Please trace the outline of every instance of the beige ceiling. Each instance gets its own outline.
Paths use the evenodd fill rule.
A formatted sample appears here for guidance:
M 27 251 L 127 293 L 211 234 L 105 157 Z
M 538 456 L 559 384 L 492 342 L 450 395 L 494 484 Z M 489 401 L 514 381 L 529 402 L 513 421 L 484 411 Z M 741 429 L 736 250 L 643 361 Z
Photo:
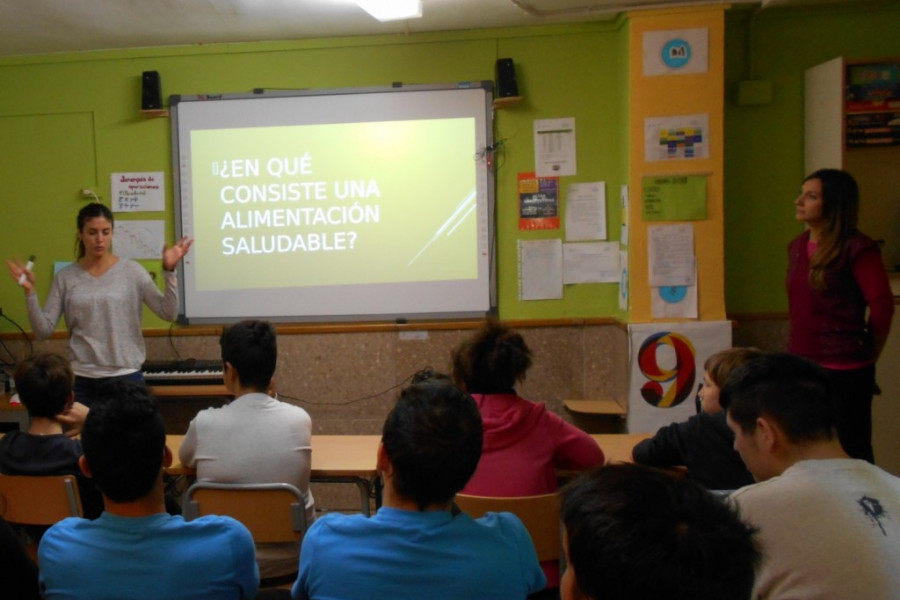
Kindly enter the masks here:
M 350 0 L 0 0 L 0 56 L 11 56 L 62 52 L 211 43 L 292 40 L 305 38 L 414 33 L 484 28 L 526 26 L 613 18 L 624 10 L 703 4 L 717 5 L 746 3 L 758 5 L 803 4 L 851 0 L 649 0 L 423 0 L 423 18 L 386 24 L 376 21 Z

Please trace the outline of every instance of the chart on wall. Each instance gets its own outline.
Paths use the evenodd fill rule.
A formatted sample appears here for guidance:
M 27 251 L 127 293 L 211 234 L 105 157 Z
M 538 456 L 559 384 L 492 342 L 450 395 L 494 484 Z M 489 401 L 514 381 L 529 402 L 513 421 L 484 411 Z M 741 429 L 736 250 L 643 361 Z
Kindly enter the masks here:
M 654 433 L 662 426 L 685 420 L 696 413 L 695 398 L 698 385 L 703 379 L 703 364 L 709 356 L 731 346 L 731 321 L 711 321 L 707 322 L 683 322 L 635 324 L 628 326 L 631 352 L 630 360 L 628 420 L 628 431 L 633 433 L 642 432 Z

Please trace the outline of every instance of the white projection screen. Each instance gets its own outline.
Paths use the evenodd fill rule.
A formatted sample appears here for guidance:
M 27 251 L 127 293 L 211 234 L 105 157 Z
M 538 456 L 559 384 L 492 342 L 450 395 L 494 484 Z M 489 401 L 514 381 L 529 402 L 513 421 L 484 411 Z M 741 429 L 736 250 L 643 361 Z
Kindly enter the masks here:
M 496 306 L 493 207 L 494 185 L 491 167 L 492 129 L 492 81 L 436 86 L 402 86 L 314 91 L 258 91 L 254 93 L 171 97 L 176 231 L 196 240 L 182 267 L 180 323 L 224 323 L 246 318 L 293 321 L 401 320 L 435 318 L 470 318 L 491 312 Z

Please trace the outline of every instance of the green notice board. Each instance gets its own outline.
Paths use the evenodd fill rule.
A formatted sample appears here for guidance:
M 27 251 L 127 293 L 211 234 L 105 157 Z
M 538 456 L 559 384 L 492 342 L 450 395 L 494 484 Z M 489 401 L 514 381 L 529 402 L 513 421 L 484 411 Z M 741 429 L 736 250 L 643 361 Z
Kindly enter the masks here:
M 644 221 L 680 221 L 703 220 L 707 218 L 707 175 L 684 175 L 682 176 L 650 176 L 642 178 L 642 209 Z

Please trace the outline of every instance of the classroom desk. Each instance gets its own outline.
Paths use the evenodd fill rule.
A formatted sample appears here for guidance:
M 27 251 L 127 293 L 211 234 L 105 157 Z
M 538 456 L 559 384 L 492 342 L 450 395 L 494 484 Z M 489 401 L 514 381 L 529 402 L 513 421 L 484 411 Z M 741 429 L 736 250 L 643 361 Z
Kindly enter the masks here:
M 654 434 L 648 433 L 622 433 L 620 434 L 592 434 L 591 436 L 599 445 L 605 456 L 605 464 L 624 462 L 633 462 L 632 455 L 632 450 L 635 445 L 642 440 L 650 438 Z
M 311 460 L 311 481 L 325 483 L 350 483 L 356 485 L 360 491 L 361 505 L 363 514 L 370 515 L 369 500 L 372 494 L 377 476 L 376 463 L 376 454 L 381 435 L 312 435 L 311 440 L 312 451 Z M 607 464 L 618 462 L 631 462 L 631 450 L 636 443 L 653 435 L 641 432 L 640 434 L 595 434 L 591 436 L 598 444 L 605 454 Z M 195 474 L 195 470 L 183 466 L 178 458 L 179 449 L 184 435 L 167 435 L 167 445 L 173 453 L 174 463 L 165 471 L 169 475 L 191 476 Z
M 348 483 L 356 485 L 360 493 L 362 511 L 366 516 L 370 515 L 370 499 L 377 475 L 376 464 L 376 454 L 381 435 L 312 435 L 311 440 L 312 451 L 310 481 L 322 483 Z M 195 474 L 195 470 L 182 465 L 178 456 L 184 435 L 166 435 L 166 442 L 173 455 L 173 464 L 166 470 L 166 474 L 176 476 L 191 476 Z

